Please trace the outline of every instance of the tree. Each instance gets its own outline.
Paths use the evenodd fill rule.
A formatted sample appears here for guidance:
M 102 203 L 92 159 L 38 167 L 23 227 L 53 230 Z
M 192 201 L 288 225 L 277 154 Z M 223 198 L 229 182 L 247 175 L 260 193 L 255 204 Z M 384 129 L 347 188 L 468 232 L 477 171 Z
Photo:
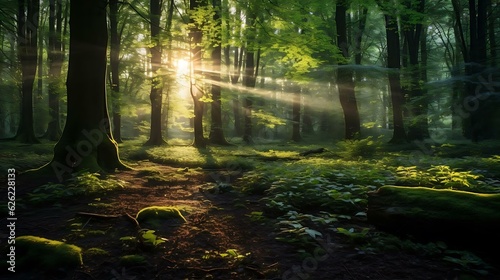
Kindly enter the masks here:
M 346 0 L 341 1 L 337 2 L 336 9 L 336 15 L 335 17 L 337 33 L 337 45 L 343 57 L 343 58 L 339 63 L 340 66 L 337 71 L 337 81 L 338 85 L 340 102 L 343 109 L 345 128 L 345 139 L 353 139 L 359 135 L 360 131 L 360 120 L 354 88 L 355 86 L 353 78 L 353 70 L 346 65 L 349 58 L 349 43 L 347 35 L 347 26 L 346 15 L 348 6 Z
M 105 84 L 106 70 L 106 51 L 107 43 L 106 0 L 91 1 L 83 0 L 71 0 L 70 5 L 70 16 L 71 14 L 69 65 L 67 83 L 68 111 L 66 123 L 61 137 L 54 149 L 54 156 L 52 161 L 44 167 L 53 171 L 58 179 L 62 180 L 66 175 L 79 170 L 96 171 L 102 170 L 110 172 L 128 168 L 120 161 L 117 144 L 114 140 L 110 131 L 110 124 L 106 102 Z
M 162 95 L 163 85 L 161 74 L 161 60 L 162 50 L 160 34 L 160 22 L 162 6 L 161 8 L 162 0 L 150 0 L 150 21 L 151 43 L 151 47 L 149 48 L 151 56 L 151 69 L 152 75 L 150 96 L 151 108 L 151 118 L 150 137 L 146 144 L 147 145 L 161 145 L 165 144 L 162 135 L 162 126 L 161 122 L 162 118 L 163 93 Z
M 193 17 L 190 18 L 191 26 L 189 36 L 190 38 L 191 62 L 193 70 L 191 74 L 195 77 L 191 77 L 190 88 L 190 92 L 193 100 L 194 110 L 194 138 L 193 147 L 202 148 L 206 146 L 206 140 L 203 133 L 203 119 L 204 105 L 201 99 L 203 95 L 201 88 L 199 76 L 201 76 L 202 48 L 201 44 L 203 34 L 199 25 L 195 21 Z M 200 6 L 199 0 L 190 0 L 190 10 L 194 13 Z
M 428 126 L 428 118 L 427 113 L 428 102 L 421 85 L 421 80 L 423 67 L 419 62 L 419 57 L 421 37 L 423 32 L 423 27 L 425 0 L 413 1 L 404 1 L 406 9 L 402 16 L 402 21 L 404 37 L 407 49 L 408 61 L 409 87 L 408 92 L 410 100 L 410 111 L 412 119 L 409 124 L 408 129 L 408 136 L 409 140 L 420 140 L 429 137 Z
M 222 57 L 221 26 L 221 19 L 220 15 L 221 9 L 221 5 L 220 0 L 213 0 L 212 5 L 215 10 L 213 15 L 213 19 L 215 23 L 215 38 L 213 38 L 215 46 L 212 50 L 211 54 L 212 64 L 212 69 L 211 80 L 213 81 L 211 90 L 212 96 L 211 119 L 211 128 L 209 138 L 210 143 L 214 144 L 225 145 L 229 144 L 225 139 L 222 127 L 222 118 L 221 95 L 221 88 L 220 84 L 221 80 L 221 63 Z
M 60 101 L 61 73 L 64 55 L 62 52 L 62 0 L 49 0 L 49 46 L 48 55 L 49 77 L 48 93 L 49 107 L 49 114 L 50 118 L 47 131 L 47 136 L 49 140 L 58 141 L 62 133 L 60 115 Z
M 28 0 L 26 5 L 26 0 L 18 0 L 18 15 L 17 19 L 18 47 L 18 54 L 21 67 L 21 73 L 22 77 L 21 84 L 21 94 L 22 98 L 21 109 L 21 118 L 16 137 L 19 140 L 24 143 L 39 143 L 35 135 L 33 125 L 33 86 L 37 68 L 37 38 L 39 14 L 39 0 Z
M 404 98 L 401 91 L 400 74 L 400 43 L 399 30 L 396 16 L 391 15 L 388 7 L 381 5 L 381 9 L 385 11 L 386 39 L 387 43 L 387 62 L 389 85 L 391 95 L 393 124 L 394 128 L 392 137 L 389 143 L 397 143 L 406 142 L 407 138 L 404 126 L 403 114 Z
M 120 61 L 119 59 L 120 51 L 120 35 L 118 32 L 118 0 L 109 0 L 109 4 L 110 34 L 110 57 L 111 79 L 111 83 L 113 106 L 113 137 L 118 143 L 122 143 L 121 136 L 121 130 L 120 93 L 119 65 Z

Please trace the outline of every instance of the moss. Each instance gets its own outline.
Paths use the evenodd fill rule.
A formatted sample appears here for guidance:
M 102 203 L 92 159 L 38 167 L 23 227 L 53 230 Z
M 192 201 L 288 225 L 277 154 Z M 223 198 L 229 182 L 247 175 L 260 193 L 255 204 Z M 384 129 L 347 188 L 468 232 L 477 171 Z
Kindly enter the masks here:
M 480 224 L 481 223 L 490 222 L 492 219 L 500 221 L 500 194 L 483 194 L 445 189 L 435 189 L 420 187 L 412 187 L 384 186 L 379 189 L 377 194 L 387 200 L 392 204 L 391 211 L 396 211 L 405 216 L 417 216 L 423 219 L 431 218 L 436 219 L 457 219 L 463 222 L 467 221 Z
M 147 263 L 147 262 L 144 256 L 138 255 L 125 255 L 120 258 L 120 264 L 124 266 L 132 266 L 143 265 Z
M 53 271 L 61 269 L 68 269 L 75 268 L 83 264 L 81 251 L 83 250 L 80 247 L 62 242 L 35 236 L 20 236 L 16 238 L 16 250 L 18 250 L 17 254 L 19 257 L 18 264 L 21 269 L 39 269 L 49 271 Z
M 180 211 L 180 207 L 168 206 L 151 206 L 141 209 L 137 214 L 136 219 L 140 222 L 151 220 L 157 220 L 176 219 L 180 219 L 186 222 L 186 220 Z
M 86 257 L 103 256 L 109 256 L 110 254 L 109 252 L 103 249 L 99 248 L 90 248 L 86 250 L 85 250 L 84 254 Z

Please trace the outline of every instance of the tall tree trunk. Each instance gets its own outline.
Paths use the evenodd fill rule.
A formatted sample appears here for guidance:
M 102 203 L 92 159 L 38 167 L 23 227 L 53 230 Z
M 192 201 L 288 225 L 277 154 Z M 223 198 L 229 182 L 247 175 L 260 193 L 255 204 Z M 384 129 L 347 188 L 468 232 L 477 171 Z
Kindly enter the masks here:
M 21 88 L 21 116 L 19 125 L 16 136 L 17 139 L 24 143 L 40 143 L 34 134 L 33 97 L 33 88 L 37 67 L 37 39 L 39 12 L 39 0 L 29 0 L 27 6 L 25 6 L 25 0 L 18 0 L 18 16 L 17 20 L 18 34 L 18 54 L 21 66 L 22 83 Z
M 252 113 L 253 101 L 250 96 L 245 96 L 243 105 L 244 115 L 244 126 L 243 141 L 248 144 L 252 144 L 254 143 L 252 135 Z M 255 72 L 255 68 L 254 53 L 247 48 L 246 56 L 245 71 L 244 75 L 243 84 L 245 87 L 254 88 L 256 81 Z
M 487 0 L 488 8 L 487 7 L 488 16 L 487 14 L 488 22 L 488 31 L 490 50 L 490 58 L 491 64 L 489 64 L 493 67 L 496 67 L 497 61 L 497 46 L 495 28 L 495 21 L 498 17 L 495 17 L 495 12 L 493 6 L 493 1 L 489 0 Z
M 109 0 L 109 7 L 110 11 L 109 15 L 110 21 L 110 59 L 111 77 L 111 81 L 113 112 L 113 137 L 118 143 L 122 143 L 121 134 L 121 101 L 119 71 L 119 67 L 120 41 L 120 37 L 118 31 L 118 0 Z
M 408 136 L 409 140 L 421 140 L 429 137 L 427 115 L 428 105 L 427 97 L 424 94 L 420 82 L 422 68 L 419 62 L 419 50 L 423 27 L 421 22 L 415 24 L 410 21 L 409 16 L 405 16 L 403 27 L 405 34 L 405 38 L 408 48 L 408 56 L 409 62 L 408 66 L 410 78 L 409 92 L 408 92 L 411 104 L 411 108 L 410 111 L 412 119 L 408 127 Z M 424 12 L 425 0 L 418 0 L 417 7 L 413 7 L 413 3 L 407 3 L 407 9 L 414 11 L 420 14 Z
M 400 41 L 397 20 L 389 15 L 385 15 L 387 46 L 387 66 L 389 69 L 388 76 L 390 88 L 392 105 L 393 122 L 394 128 L 392 137 L 389 143 L 400 143 L 408 141 L 404 127 L 403 114 L 404 99 L 401 90 L 400 77 Z
M 217 42 L 211 53 L 212 63 L 212 73 L 211 78 L 213 82 L 211 90 L 212 95 L 211 114 L 211 129 L 209 137 L 209 142 L 213 144 L 226 145 L 230 144 L 225 139 L 222 127 L 222 119 L 221 96 L 221 58 L 222 53 L 221 42 L 221 34 L 216 32 L 215 42 Z M 216 11 L 213 16 L 213 20 L 216 22 L 217 28 L 221 28 L 221 19 L 220 15 L 221 5 L 220 0 L 213 0 L 212 3 L 213 7 Z
M 311 94 L 307 89 L 303 88 L 303 95 L 304 97 L 302 103 L 303 108 L 302 121 L 302 131 L 304 135 L 309 135 L 314 134 L 314 129 L 313 118 L 314 108 L 308 104 L 307 99 L 307 98 L 311 98 Z
M 204 105 L 201 100 L 203 93 L 201 90 L 200 80 L 198 76 L 201 75 L 201 69 L 202 49 L 201 44 L 203 35 L 200 27 L 195 24 L 193 19 L 190 19 L 193 26 L 190 31 L 191 53 L 191 58 L 193 67 L 194 77 L 191 78 L 190 91 L 193 100 L 194 110 L 193 129 L 194 127 L 194 138 L 193 147 L 202 148 L 206 146 L 206 140 L 203 133 L 203 121 Z M 199 8 L 200 2 L 196 0 L 190 0 L 190 10 L 193 11 Z
M 296 85 L 291 85 L 292 89 L 293 98 L 292 107 L 292 138 L 291 136 L 292 141 L 296 142 L 300 142 L 302 139 L 300 128 L 301 120 L 301 90 L 300 86 Z
M 147 145 L 161 145 L 165 144 L 162 134 L 162 125 L 161 121 L 162 117 L 163 85 L 161 73 L 161 66 L 162 42 L 160 36 L 160 30 L 161 6 L 162 0 L 150 0 L 150 26 L 152 46 L 150 47 L 152 76 L 150 96 L 151 106 L 151 122 L 150 137 L 146 144 Z
M 61 138 L 54 148 L 54 159 L 44 167 L 54 172 L 60 181 L 72 172 L 79 170 L 86 170 L 92 172 L 102 170 L 111 172 L 117 169 L 124 169 L 128 168 L 119 160 L 117 143 L 113 140 L 110 130 L 110 124 L 106 102 L 105 88 L 107 35 L 106 12 L 106 1 L 71 0 L 70 4 L 71 16 L 71 27 L 69 63 L 67 83 L 68 107 L 67 121 Z
M 487 6 L 485 0 L 478 0 L 476 5 L 476 0 L 469 0 L 469 16 L 470 22 L 469 26 L 470 42 L 469 54 L 470 62 L 466 66 L 466 73 L 469 79 L 466 85 L 466 92 L 464 92 L 463 100 L 464 110 L 466 113 L 463 122 L 463 135 L 467 138 L 475 142 L 482 138 L 486 138 L 487 131 L 486 121 L 488 112 L 482 110 L 484 104 L 481 94 L 485 89 L 476 85 L 480 83 L 477 77 L 484 69 L 486 62 L 487 53 L 486 49 L 487 15 Z
M 47 132 L 47 139 L 54 141 L 58 141 L 62 133 L 60 115 L 60 97 L 62 84 L 61 77 L 62 64 L 64 56 L 62 52 L 62 1 L 58 0 L 50 0 L 49 5 L 49 46 L 48 55 L 49 77 L 48 91 L 49 113 L 49 118 L 50 116 Z
M 347 28 L 346 19 L 347 5 L 346 1 L 339 1 L 336 6 L 336 17 L 337 41 L 338 47 L 341 52 L 344 59 L 340 64 L 340 66 L 337 71 L 337 79 L 340 102 L 344 113 L 345 131 L 345 139 L 353 139 L 359 136 L 360 130 L 360 120 L 354 88 L 355 86 L 353 78 L 353 70 L 346 66 L 348 64 L 349 54 L 349 44 L 347 36 Z
M 243 131 L 241 117 L 241 106 L 239 98 L 239 94 L 233 98 L 232 102 L 234 121 L 234 128 L 236 136 L 243 136 Z M 243 57 L 242 58 L 243 52 L 243 48 L 235 48 L 234 58 L 233 65 L 233 71 L 230 76 L 231 84 L 235 85 L 238 83 L 241 72 L 242 63 Z

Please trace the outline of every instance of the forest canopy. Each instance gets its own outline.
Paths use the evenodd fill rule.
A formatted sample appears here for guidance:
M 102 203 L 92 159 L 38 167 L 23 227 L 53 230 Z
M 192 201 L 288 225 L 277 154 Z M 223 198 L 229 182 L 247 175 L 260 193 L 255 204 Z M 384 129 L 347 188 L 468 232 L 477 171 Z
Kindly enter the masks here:
M 105 79 L 108 111 L 114 140 L 142 137 L 155 146 L 171 139 L 195 139 L 195 145 L 203 146 L 209 143 L 223 144 L 240 139 L 247 143 L 277 139 L 299 141 L 306 139 L 351 139 L 385 135 L 386 141 L 401 142 L 429 139 L 442 143 L 447 139 L 468 139 L 475 141 L 498 138 L 499 116 L 497 35 L 499 27 L 499 9 L 497 1 L 338 1 L 157 1 L 108 2 L 100 4 L 106 13 L 107 47 Z M 1 6 L 1 111 L 0 138 L 14 137 L 29 144 L 42 137 L 58 141 L 66 121 L 68 100 L 65 85 L 68 70 L 71 20 L 69 1 L 9 1 Z M 79 76 L 82 81 L 91 82 L 89 77 Z

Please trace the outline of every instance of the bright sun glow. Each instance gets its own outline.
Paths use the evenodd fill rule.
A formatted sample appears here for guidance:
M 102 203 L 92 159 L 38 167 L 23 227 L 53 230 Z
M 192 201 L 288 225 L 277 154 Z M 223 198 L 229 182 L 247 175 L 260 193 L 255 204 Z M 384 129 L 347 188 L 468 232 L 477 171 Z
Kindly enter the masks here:
M 180 76 L 184 76 L 189 74 L 190 68 L 189 61 L 184 59 L 179 59 L 176 61 L 176 65 L 177 75 Z

